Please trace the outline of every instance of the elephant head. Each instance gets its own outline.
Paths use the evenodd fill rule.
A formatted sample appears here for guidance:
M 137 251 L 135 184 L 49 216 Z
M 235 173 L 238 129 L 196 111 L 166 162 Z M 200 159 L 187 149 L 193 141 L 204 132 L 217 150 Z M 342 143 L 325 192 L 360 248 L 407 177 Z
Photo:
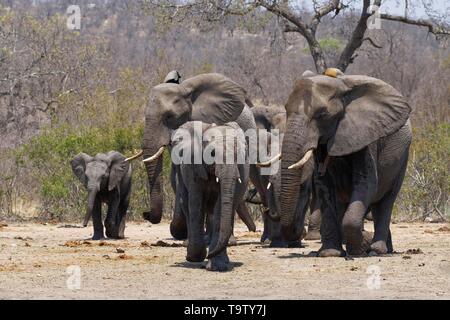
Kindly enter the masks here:
M 178 84 L 179 80 L 178 75 L 176 81 L 172 81 L 173 77 L 169 77 L 169 83 L 164 83 L 156 86 L 151 90 L 148 103 L 145 112 L 145 123 L 143 143 L 143 152 L 148 176 L 151 207 L 150 211 L 144 213 L 144 218 L 153 223 L 159 223 L 162 217 L 163 205 L 162 182 L 161 172 L 162 168 L 162 155 L 165 147 L 169 145 L 172 132 L 183 124 L 190 120 L 198 120 L 207 123 L 215 123 L 219 125 L 232 121 L 238 118 L 244 108 L 246 99 L 246 93 L 244 89 L 228 78 L 220 74 L 211 73 L 199 75 L 186 80 Z
M 343 75 L 338 69 L 328 69 L 324 75 L 315 75 L 310 72 L 306 73 L 297 82 L 285 106 L 287 114 L 287 127 L 283 142 L 281 158 L 281 222 L 284 236 L 288 241 L 298 237 L 293 228 L 294 214 L 299 201 L 293 201 L 299 193 L 301 184 L 311 177 L 316 161 L 320 161 L 322 165 L 331 157 L 348 155 L 358 151 L 381 138 L 387 136 L 401 128 L 408 119 L 411 109 L 403 96 L 395 89 L 381 80 L 366 76 L 356 75 Z M 325 150 L 326 155 L 324 159 L 318 159 L 318 154 L 314 158 L 315 149 Z
M 88 223 L 93 211 L 95 201 L 98 193 L 101 192 L 111 191 L 117 188 L 120 193 L 120 183 L 122 179 L 129 170 L 129 163 L 125 161 L 125 157 L 117 151 L 112 151 L 107 154 L 98 153 L 94 158 L 84 153 L 77 154 L 71 161 L 72 170 L 75 175 L 86 188 L 88 192 L 88 198 L 87 211 L 83 223 L 86 227 Z

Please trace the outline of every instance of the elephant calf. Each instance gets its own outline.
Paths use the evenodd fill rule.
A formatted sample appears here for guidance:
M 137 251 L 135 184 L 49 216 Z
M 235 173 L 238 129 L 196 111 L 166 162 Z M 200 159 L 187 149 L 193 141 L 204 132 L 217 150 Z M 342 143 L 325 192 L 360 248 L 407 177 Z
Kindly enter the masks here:
M 200 262 L 207 258 L 209 259 L 206 268 L 211 271 L 228 271 L 229 260 L 226 248 L 233 229 L 234 213 L 243 203 L 243 197 L 248 183 L 249 167 L 246 155 L 246 143 L 242 130 L 234 123 L 220 126 L 198 122 L 188 122 L 178 129 L 172 140 L 172 156 L 177 172 L 177 197 L 182 210 L 186 216 L 188 240 L 187 254 L 186 259 L 192 262 Z M 232 154 L 232 161 L 217 162 L 219 155 L 224 155 L 228 152 Z M 206 246 L 209 240 L 209 251 L 207 257 Z M 207 221 L 206 236 L 204 228 L 205 220 Z M 206 153 L 210 156 L 210 161 L 206 161 Z M 236 161 L 240 159 L 244 161 Z
M 112 150 L 108 154 L 98 153 L 94 158 L 84 153 L 80 153 L 71 160 L 72 171 L 86 188 L 88 192 L 87 209 L 83 224 L 86 227 L 92 215 L 93 221 L 94 233 L 92 239 L 97 240 L 104 238 L 103 226 L 101 208 L 101 203 L 107 203 L 108 207 L 108 211 L 105 221 L 106 236 L 110 238 L 124 238 L 125 222 L 125 218 L 129 203 L 131 191 L 131 180 L 132 172 L 130 164 L 121 153 Z

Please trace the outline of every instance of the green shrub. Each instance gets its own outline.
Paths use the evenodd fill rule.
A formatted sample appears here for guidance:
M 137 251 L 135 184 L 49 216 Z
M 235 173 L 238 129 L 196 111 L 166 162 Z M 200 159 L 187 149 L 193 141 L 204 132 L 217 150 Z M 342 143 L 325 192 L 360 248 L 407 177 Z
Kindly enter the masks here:
M 407 172 L 401 193 L 396 208 L 396 214 L 406 215 L 407 220 L 422 220 L 428 217 L 441 220 L 449 218 L 450 210 L 450 157 L 450 123 L 441 123 L 437 125 L 431 125 L 413 130 L 413 142 L 411 148 Z

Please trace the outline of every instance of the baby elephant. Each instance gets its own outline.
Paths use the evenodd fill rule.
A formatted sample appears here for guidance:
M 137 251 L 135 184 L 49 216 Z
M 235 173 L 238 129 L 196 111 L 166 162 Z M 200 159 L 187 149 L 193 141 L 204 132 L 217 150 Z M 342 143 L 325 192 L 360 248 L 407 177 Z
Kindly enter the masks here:
M 91 216 L 93 217 L 94 234 L 92 240 L 98 240 L 104 238 L 101 208 L 102 203 L 107 203 L 108 207 L 107 215 L 105 220 L 106 236 L 109 238 L 124 238 L 125 221 L 125 217 L 129 204 L 131 189 L 131 180 L 132 172 L 130 164 L 121 153 L 112 150 L 108 154 L 98 153 L 94 158 L 84 153 L 80 153 L 71 160 L 71 166 L 73 172 L 88 190 L 87 209 L 83 224 L 86 227 Z

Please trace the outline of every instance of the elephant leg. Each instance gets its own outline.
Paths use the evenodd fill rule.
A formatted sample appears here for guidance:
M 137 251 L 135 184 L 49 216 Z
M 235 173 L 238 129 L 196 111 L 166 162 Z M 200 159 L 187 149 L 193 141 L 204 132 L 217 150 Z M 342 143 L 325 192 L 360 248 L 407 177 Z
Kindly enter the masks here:
M 108 207 L 107 215 L 105 219 L 105 223 L 106 235 L 109 238 L 118 238 L 119 228 L 119 223 L 118 225 L 119 216 L 118 218 L 119 213 L 120 199 L 115 195 L 111 195 L 109 200 Z
M 96 200 L 95 200 L 92 217 L 93 223 L 94 233 L 92 239 L 93 240 L 99 240 L 104 238 L 104 229 L 102 220 L 101 203 L 100 201 Z
M 308 226 L 308 231 L 305 240 L 319 240 L 321 239 L 320 234 L 320 226 L 322 217 L 320 207 L 320 201 L 316 196 L 314 191 L 313 193 L 310 208 L 311 214 Z
M 344 238 L 346 245 L 347 253 L 351 255 L 363 255 L 365 252 L 363 244 L 363 226 L 364 216 L 367 209 L 367 205 L 364 201 L 360 200 L 356 200 L 351 202 L 345 213 L 342 225 L 343 232 Z
M 249 231 L 254 232 L 256 232 L 256 226 L 246 206 L 244 201 L 243 201 L 239 203 L 236 209 L 237 213 L 240 218 L 246 225 Z
M 190 186 L 189 191 L 188 197 L 189 201 L 189 207 L 187 216 L 188 226 L 188 240 L 187 253 L 186 260 L 192 262 L 199 262 L 203 261 L 206 257 L 206 253 L 205 232 L 204 228 L 205 220 L 203 208 L 203 196 L 201 191 L 199 187 Z
M 270 221 L 270 247 L 275 248 L 288 248 L 290 242 L 285 241 L 283 238 L 281 231 L 281 224 L 278 222 Z
M 390 225 L 391 215 L 394 204 L 396 198 L 397 192 L 387 194 L 380 202 L 373 206 L 372 213 L 373 211 L 373 215 L 375 230 L 374 237 L 371 246 L 370 245 L 371 254 L 384 254 L 393 252 L 392 240 L 389 225 Z
M 186 209 L 184 204 L 188 202 L 187 197 L 183 196 L 183 193 L 186 193 L 186 190 L 184 190 L 184 186 L 179 185 L 176 190 L 175 204 L 174 209 L 172 220 L 170 224 L 170 232 L 173 237 L 177 240 L 184 240 L 188 237 L 186 216 L 185 215 Z
M 212 271 L 228 271 L 229 262 L 229 258 L 227 254 L 227 246 L 220 253 L 208 260 L 206 267 L 207 270 Z M 218 241 L 220 230 L 221 207 L 220 196 L 214 207 L 214 212 L 212 218 L 212 235 L 209 247 L 210 251 L 214 249 Z
M 271 221 L 264 212 L 262 217 L 263 221 L 263 232 L 260 239 L 260 242 L 264 243 L 265 241 L 270 239 L 270 227 Z
M 334 195 L 330 192 L 334 187 L 331 178 L 327 172 L 323 180 L 317 183 L 316 195 L 322 199 L 320 208 L 322 215 L 320 230 L 322 245 L 318 252 L 319 257 L 336 257 L 343 256 L 345 253 L 342 247 L 342 234 L 340 226 L 340 219 L 342 208 L 341 204 L 337 204 Z
M 390 230 L 390 224 L 392 212 L 394 204 L 403 182 L 406 171 L 408 154 L 406 152 L 405 156 L 405 160 L 396 180 L 392 190 L 383 197 L 377 204 L 373 205 L 372 214 L 374 221 L 375 231 L 373 241 L 370 247 L 371 251 L 371 254 L 384 254 L 393 252 L 392 238 Z
M 119 220 L 117 226 L 118 224 L 118 238 L 120 239 L 124 239 L 125 237 L 124 233 L 125 229 L 126 221 L 126 216 L 129 205 L 129 197 L 128 197 L 120 203 L 119 208 Z

